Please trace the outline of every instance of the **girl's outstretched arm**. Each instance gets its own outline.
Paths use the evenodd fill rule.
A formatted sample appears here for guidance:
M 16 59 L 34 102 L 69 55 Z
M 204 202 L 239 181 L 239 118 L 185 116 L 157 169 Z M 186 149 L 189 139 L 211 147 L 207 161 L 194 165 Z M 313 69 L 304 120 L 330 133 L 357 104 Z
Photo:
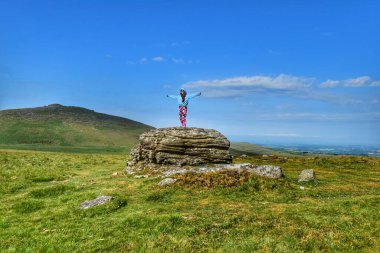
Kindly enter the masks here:
M 175 99 L 177 99 L 178 96 L 174 95 L 167 95 L 167 97 Z
M 193 98 L 201 95 L 201 92 L 196 93 L 190 94 L 186 97 L 189 99 L 192 99 Z

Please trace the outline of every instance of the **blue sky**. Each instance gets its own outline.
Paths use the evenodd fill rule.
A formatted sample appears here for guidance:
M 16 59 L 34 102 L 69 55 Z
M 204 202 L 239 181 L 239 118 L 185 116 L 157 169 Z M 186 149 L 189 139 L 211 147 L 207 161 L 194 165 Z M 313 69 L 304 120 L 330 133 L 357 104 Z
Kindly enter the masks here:
M 101 112 L 127 117 L 158 127 L 179 125 L 176 101 L 166 98 L 166 94 L 176 94 L 182 86 L 191 92 L 202 91 L 202 96 L 190 101 L 187 125 L 217 129 L 233 140 L 246 140 L 258 143 L 374 144 L 380 144 L 380 1 L 358 1 L 137 1 L 32 1 L 2 0 L 0 4 L 0 109 L 32 107 L 56 103 L 86 107 Z

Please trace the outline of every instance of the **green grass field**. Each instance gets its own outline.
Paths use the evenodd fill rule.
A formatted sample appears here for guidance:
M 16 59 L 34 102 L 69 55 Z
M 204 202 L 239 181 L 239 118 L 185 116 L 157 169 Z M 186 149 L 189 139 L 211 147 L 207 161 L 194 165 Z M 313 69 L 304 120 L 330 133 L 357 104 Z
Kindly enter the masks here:
M 127 158 L 127 154 L 89 154 L 55 153 L 31 151 L 1 150 L 0 155 L 0 252 L 218 252 L 380 252 L 380 159 L 365 157 L 293 157 L 264 161 L 259 157 L 252 157 L 234 162 L 248 161 L 257 164 L 276 164 L 282 166 L 286 175 L 286 180 L 268 180 L 252 176 L 232 187 L 226 187 L 219 174 L 207 174 L 208 180 L 214 180 L 211 188 L 208 181 L 186 180 L 176 185 L 161 187 L 155 186 L 160 179 L 151 178 L 139 179 L 125 175 L 113 176 L 114 171 L 122 172 Z M 105 205 L 86 210 L 77 209 L 81 202 L 95 198 L 100 195 L 113 195 L 115 199 Z M 319 182 L 302 184 L 297 182 L 298 173 L 305 168 L 315 169 Z M 306 187 L 301 191 L 300 186 Z

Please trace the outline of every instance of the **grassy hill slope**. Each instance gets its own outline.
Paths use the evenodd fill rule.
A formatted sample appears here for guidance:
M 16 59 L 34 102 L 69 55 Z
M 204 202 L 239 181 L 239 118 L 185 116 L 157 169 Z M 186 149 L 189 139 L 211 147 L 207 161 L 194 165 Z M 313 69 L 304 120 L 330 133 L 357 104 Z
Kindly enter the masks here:
M 64 106 L 57 104 L 47 106 L 34 108 L 6 110 L 0 111 L 0 147 L 5 148 L 14 148 L 52 150 L 61 150 L 83 147 L 91 149 L 101 149 L 105 147 L 117 149 L 128 149 L 137 142 L 138 136 L 153 127 L 129 119 L 100 113 L 84 108 L 72 106 Z

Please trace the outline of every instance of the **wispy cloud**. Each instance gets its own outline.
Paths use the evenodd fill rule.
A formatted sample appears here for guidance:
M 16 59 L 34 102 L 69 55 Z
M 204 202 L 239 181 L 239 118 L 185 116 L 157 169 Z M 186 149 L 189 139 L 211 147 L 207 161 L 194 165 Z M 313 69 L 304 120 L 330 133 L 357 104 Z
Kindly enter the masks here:
M 185 63 L 185 60 L 181 58 L 171 58 L 171 61 L 175 63 L 180 64 Z
M 342 104 L 349 103 L 363 103 L 360 100 L 351 98 L 347 95 L 335 93 L 326 92 L 325 88 L 338 87 L 359 87 L 369 85 L 376 86 L 380 85 L 377 81 L 370 83 L 370 77 L 366 76 L 338 81 L 340 80 L 328 80 L 321 83 L 317 81 L 317 78 L 313 77 L 296 76 L 284 74 L 281 74 L 277 76 L 258 75 L 254 76 L 242 76 L 223 79 L 205 80 L 200 80 L 186 83 L 184 86 L 189 89 L 202 89 L 203 93 L 205 97 L 237 97 L 246 96 L 255 93 L 262 93 L 268 95 L 275 95 L 290 96 L 307 99 L 311 99 L 325 101 Z
M 254 76 L 246 76 L 229 78 L 225 79 L 203 80 L 186 83 L 184 86 L 189 89 L 203 89 L 205 97 L 234 97 L 245 96 L 254 93 L 262 93 L 279 94 L 283 95 L 286 94 L 291 95 L 300 91 L 304 91 L 309 89 L 315 81 L 315 78 L 310 78 L 281 74 L 275 77 L 262 75 Z
M 351 79 L 348 79 L 343 81 L 343 85 L 347 87 L 360 87 L 365 85 L 369 82 L 371 78 L 368 76 L 364 76 L 355 78 Z
M 162 56 L 155 56 L 157 57 L 153 57 L 151 60 L 155 62 L 161 62 L 165 61 L 165 58 Z
M 362 77 L 350 78 L 352 79 L 338 80 L 328 80 L 320 84 L 320 87 L 325 88 L 330 88 L 339 86 L 344 87 L 355 87 L 374 86 L 380 86 L 380 81 L 372 81 L 370 77 L 368 76 L 360 76 Z
M 305 88 L 311 86 L 315 79 L 316 78 L 310 78 L 300 77 L 289 75 L 281 74 L 276 77 L 266 76 L 249 76 L 237 77 L 224 79 L 206 80 L 202 80 L 188 83 L 184 86 L 191 88 L 197 88 L 202 87 L 211 88 L 209 87 L 220 88 L 225 87 L 225 88 L 248 87 L 260 88 L 269 89 L 274 89 L 291 90 L 301 88 Z
M 320 84 L 320 87 L 327 88 L 335 87 L 339 85 L 340 82 L 336 80 L 328 80 Z
M 143 57 L 136 61 L 132 60 L 128 60 L 127 63 L 128 64 L 140 63 L 141 64 L 150 63 L 169 62 L 177 64 L 190 64 L 194 62 L 194 61 L 185 59 L 177 57 L 173 57 L 157 56 L 153 56 L 155 57 L 146 58 L 148 57 Z M 200 61 L 195 61 L 197 63 Z

